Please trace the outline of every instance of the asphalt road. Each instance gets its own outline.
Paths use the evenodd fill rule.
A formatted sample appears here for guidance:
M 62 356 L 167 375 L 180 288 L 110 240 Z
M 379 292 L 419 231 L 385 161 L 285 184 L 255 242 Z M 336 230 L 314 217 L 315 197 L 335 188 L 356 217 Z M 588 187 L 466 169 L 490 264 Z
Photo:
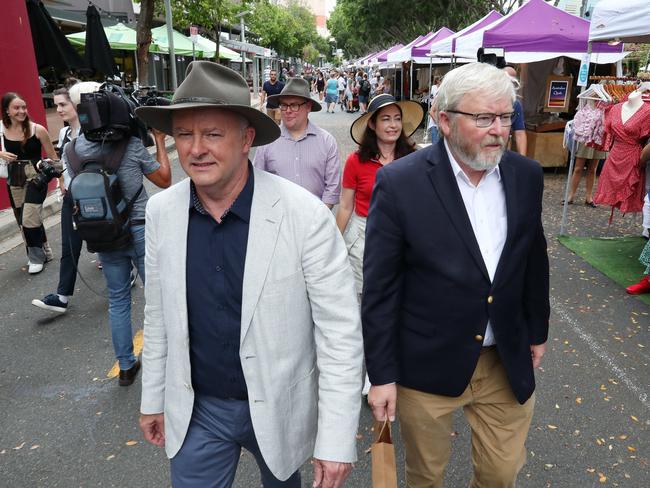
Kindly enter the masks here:
M 104 282 L 93 255 L 83 253 L 79 267 L 81 276 L 67 314 L 58 316 L 33 307 L 29 302 L 55 290 L 58 277 L 58 259 L 39 275 L 28 275 L 23 248 L 0 245 L 0 487 L 169 487 L 168 463 L 162 451 L 145 443 L 137 426 L 140 386 L 119 387 L 115 378 L 107 377 L 115 363 L 108 324 Z M 584 487 L 601 486 L 644 487 L 650 483 L 648 462 L 650 411 L 649 392 L 650 308 L 564 248 L 557 242 L 565 175 L 547 171 L 544 218 L 551 260 L 551 330 L 547 354 L 538 375 L 536 410 L 527 445 L 529 458 L 519 477 L 518 487 Z M 612 226 L 607 226 L 608 209 L 571 206 L 568 231 L 574 235 L 611 236 L 640 234 L 640 219 L 634 216 L 616 219 Z M 456 421 L 452 456 L 447 472 L 446 487 L 467 486 L 471 473 L 469 429 L 459 414 Z M 364 406 L 359 429 L 359 460 L 346 486 L 371 487 L 369 454 L 371 415 Z M 323 111 L 312 115 L 312 121 L 331 132 L 338 140 L 342 161 L 354 148 L 348 129 L 355 115 L 337 112 L 331 115 Z M 244 451 L 234 486 L 241 488 L 261 486 L 253 457 Z M 143 290 L 139 283 L 133 293 L 133 328 L 142 328 Z M 60 234 L 54 218 L 47 233 L 56 253 L 60 255 Z M 404 486 L 402 451 L 397 428 L 395 433 L 400 486 Z M 303 486 L 311 486 L 311 468 L 308 462 L 303 468 Z M 173 161 L 174 181 L 183 177 L 178 161 Z

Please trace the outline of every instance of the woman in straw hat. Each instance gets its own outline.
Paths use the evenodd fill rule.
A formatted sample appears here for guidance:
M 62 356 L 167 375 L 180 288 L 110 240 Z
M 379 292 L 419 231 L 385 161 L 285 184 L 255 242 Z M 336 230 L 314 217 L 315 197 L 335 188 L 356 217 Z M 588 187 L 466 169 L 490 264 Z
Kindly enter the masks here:
M 343 233 L 355 277 L 357 293 L 361 294 L 363 282 L 362 271 L 366 218 L 368 214 L 372 189 L 374 185 L 376 172 L 383 166 L 414 151 L 416 146 L 408 139 L 415 131 L 422 121 L 424 114 L 422 107 L 415 101 L 397 101 L 389 94 L 380 94 L 372 99 L 365 114 L 355 120 L 351 127 L 351 137 L 359 146 L 358 150 L 348 156 L 344 169 L 342 183 L 342 193 L 336 219 L 339 230 Z

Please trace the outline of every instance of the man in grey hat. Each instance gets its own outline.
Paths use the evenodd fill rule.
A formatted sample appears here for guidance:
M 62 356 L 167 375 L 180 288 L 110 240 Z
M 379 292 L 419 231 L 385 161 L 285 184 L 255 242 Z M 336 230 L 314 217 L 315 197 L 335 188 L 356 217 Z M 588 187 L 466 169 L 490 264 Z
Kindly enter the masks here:
M 171 460 L 172 486 L 180 487 L 232 486 L 242 446 L 255 455 L 264 487 L 300 487 L 300 466 L 313 455 L 314 487 L 341 487 L 356 458 L 356 436 L 360 407 L 362 341 L 352 273 L 348 263 L 345 245 L 327 208 L 305 190 L 284 179 L 253 168 L 248 159 L 250 147 L 271 143 L 281 131 L 271 118 L 250 106 L 250 94 L 244 78 L 230 69 L 208 61 L 192 62 L 169 107 L 140 107 L 136 114 L 151 126 L 174 136 L 181 165 L 189 178 L 152 197 L 147 208 L 145 314 L 142 393 L 140 425 L 148 442 L 164 447 Z
M 309 84 L 302 78 L 290 78 L 280 94 L 269 97 L 269 101 L 278 100 L 282 120 L 280 137 L 272 143 L 257 149 L 253 162 L 255 167 L 283 177 L 305 188 L 331 208 L 339 202 L 341 171 L 337 142 L 332 135 L 312 123 L 308 117 L 310 112 L 319 112 L 322 107 L 319 103 L 311 99 Z

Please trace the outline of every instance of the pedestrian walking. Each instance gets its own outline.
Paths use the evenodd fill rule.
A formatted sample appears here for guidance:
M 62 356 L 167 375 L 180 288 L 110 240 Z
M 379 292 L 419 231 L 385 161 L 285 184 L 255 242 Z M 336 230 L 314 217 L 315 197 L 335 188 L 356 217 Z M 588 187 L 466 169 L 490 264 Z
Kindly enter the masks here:
M 330 77 L 327 81 L 326 86 L 326 95 L 325 100 L 327 107 L 328 113 L 334 113 L 334 108 L 337 102 L 338 98 L 338 81 L 336 77 L 336 73 L 337 72 L 333 71 L 330 73 Z
M 270 75 L 270 79 L 263 84 L 260 100 L 260 107 L 263 107 L 268 96 L 279 94 L 284 87 L 284 82 L 277 80 L 277 71 L 271 68 Z M 276 100 L 271 100 L 266 102 L 266 114 L 270 117 L 279 125 L 281 121 L 281 115 Z
M 144 176 L 158 187 L 165 188 L 171 184 L 171 169 L 164 142 L 165 134 L 154 131 L 156 159 L 151 156 L 139 138 L 132 136 L 127 132 L 122 132 L 119 139 L 110 141 L 90 130 L 79 135 L 74 141 L 69 143 L 62 155 L 61 162 L 67 169 L 73 186 L 75 176 L 80 173 L 82 161 L 102 161 L 110 154 L 114 154 L 122 144 L 126 144 L 123 156 L 116 171 L 120 192 L 132 207 L 128 215 L 128 222 L 130 234 L 128 241 L 110 248 L 102 249 L 98 254 L 103 266 L 103 272 L 108 291 L 108 313 L 114 351 L 119 365 L 119 386 L 128 386 L 132 384 L 140 368 L 140 362 L 134 354 L 131 314 L 131 271 L 133 266 L 137 267 L 141 280 L 145 283 L 144 257 L 145 251 L 145 232 L 144 219 L 148 196 L 143 184 Z M 128 114 L 127 102 L 113 94 L 104 94 L 114 96 L 113 114 Z M 113 119 L 105 121 L 100 130 L 103 131 L 113 123 Z M 88 92 L 97 91 L 101 85 L 97 85 Z M 118 110 L 116 104 L 123 104 Z
M 527 137 L 525 125 L 525 121 L 523 107 L 520 100 L 516 99 L 513 105 L 515 114 L 511 128 L 511 133 L 515 143 L 516 151 L 523 156 L 526 156 L 527 152 Z M 520 86 L 516 70 L 511 66 L 507 66 L 503 70 L 510 76 L 517 90 Z
M 314 486 L 341 486 L 356 458 L 356 437 L 360 407 L 362 342 L 353 280 L 343 240 L 328 209 L 306 190 L 285 179 L 254 168 L 248 163 L 250 147 L 272 143 L 281 131 L 269 117 L 250 107 L 250 90 L 239 74 L 214 62 L 192 62 L 169 107 L 140 107 L 136 112 L 148 124 L 174 136 L 181 165 L 189 178 L 154 196 L 147 207 L 147 272 L 142 396 L 140 425 L 148 441 L 165 448 L 170 460 L 173 487 L 232 486 L 242 446 L 251 452 L 258 463 L 264 487 L 301 487 L 299 467 L 313 454 Z
M 324 96 L 325 83 L 325 79 L 322 71 L 318 71 L 318 74 L 316 80 L 316 90 L 318 94 L 320 103 L 321 102 L 323 102 Z
M 442 81 L 435 103 L 442 140 L 378 170 L 367 222 L 362 305 L 365 357 L 371 384 L 368 400 L 376 420 L 395 419 L 396 403 L 405 450 L 407 487 L 441 487 L 450 451 L 453 412 L 462 407 L 472 433 L 473 486 L 512 487 L 526 459 L 525 441 L 533 414 L 535 381 L 533 370 L 541 364 L 548 333 L 549 307 L 549 266 L 541 218 L 543 175 L 540 164 L 505 149 L 513 117 L 515 93 L 511 80 L 503 71 L 484 63 L 470 63 L 448 73 Z
M 305 188 L 331 208 L 338 203 L 340 196 L 340 179 L 341 173 L 338 148 L 336 141 L 332 135 L 309 120 L 309 113 L 321 111 L 321 105 L 312 100 L 305 80 L 291 77 L 280 94 L 272 96 L 278 101 L 282 119 L 280 137 L 270 144 L 258 148 L 252 164 L 257 168 L 283 177 Z
M 53 256 L 42 221 L 42 207 L 47 194 L 49 180 L 41 178 L 41 171 L 38 164 L 44 152 L 49 159 L 54 160 L 58 158 L 47 131 L 42 125 L 31 122 L 25 101 L 17 92 L 6 92 L 2 98 L 1 104 L 2 114 L 0 125 L 0 158 L 8 162 L 7 189 L 15 219 L 21 231 L 27 254 L 29 274 L 36 274 L 42 271 L 46 262 L 52 260 Z

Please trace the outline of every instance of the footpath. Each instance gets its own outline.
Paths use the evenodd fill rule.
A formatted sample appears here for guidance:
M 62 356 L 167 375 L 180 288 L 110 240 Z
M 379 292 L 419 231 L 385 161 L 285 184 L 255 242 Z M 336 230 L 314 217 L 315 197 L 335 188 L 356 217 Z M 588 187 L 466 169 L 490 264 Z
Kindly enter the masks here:
M 11 208 L 0 210 L 0 243 L 17 235 L 20 231 L 17 225 Z M 42 216 L 43 221 L 49 217 L 59 212 L 61 208 L 60 194 L 58 188 L 49 193 L 43 205 Z M 55 110 L 49 109 L 46 114 L 49 134 L 52 141 L 56 143 L 62 123 Z M 175 144 L 173 138 L 168 136 L 166 139 L 166 150 L 168 154 L 175 150 Z M 257 109 L 260 105 L 260 99 L 251 94 L 251 105 Z M 155 154 L 155 145 L 147 149 L 151 154 Z

